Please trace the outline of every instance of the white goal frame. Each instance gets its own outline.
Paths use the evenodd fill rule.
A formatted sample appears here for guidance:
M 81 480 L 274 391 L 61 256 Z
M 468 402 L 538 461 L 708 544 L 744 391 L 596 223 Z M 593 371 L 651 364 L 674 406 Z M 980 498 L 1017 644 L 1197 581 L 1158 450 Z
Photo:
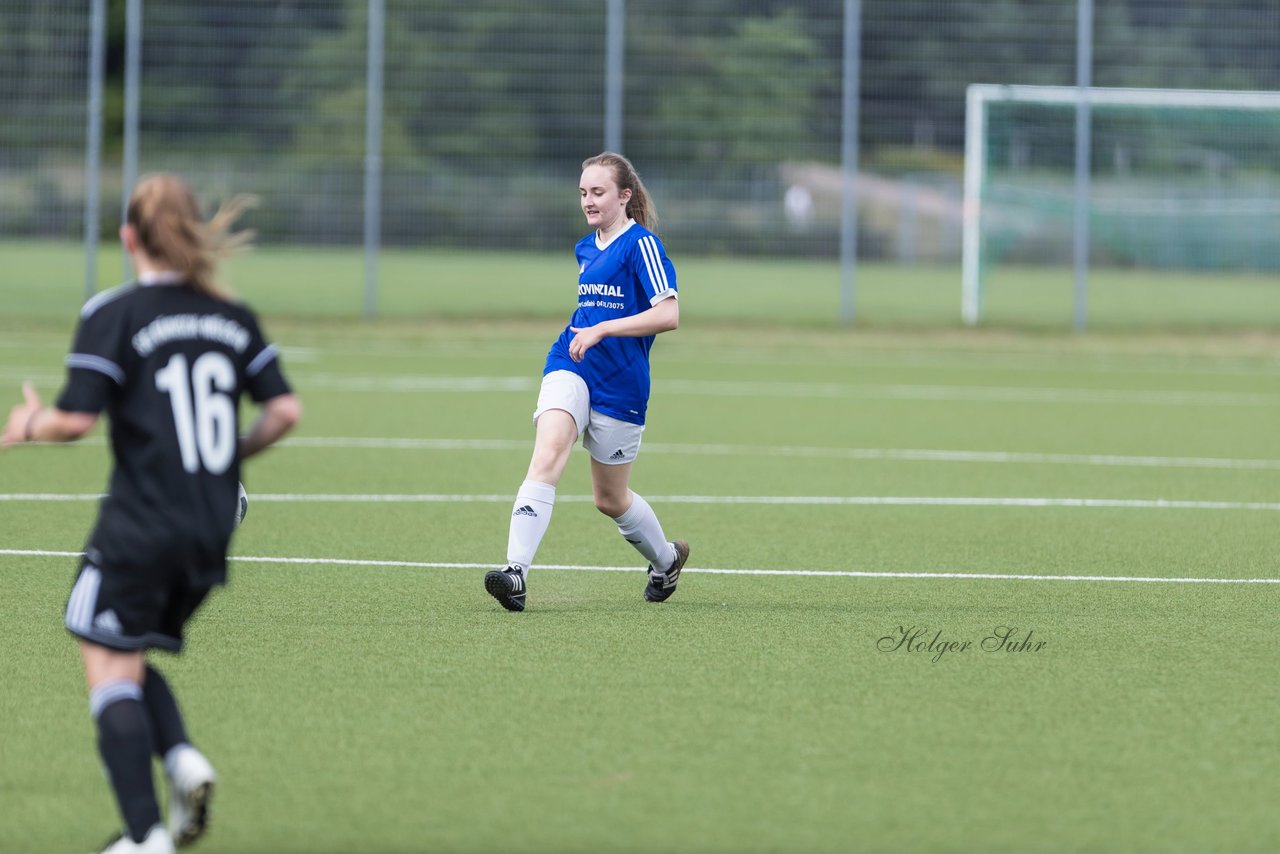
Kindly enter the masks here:
M 1280 112 L 1280 92 L 1258 91 L 1199 90 L 984 84 L 970 84 L 966 91 L 966 114 L 962 232 L 962 319 L 967 326 L 977 325 L 981 316 L 982 188 L 986 170 L 988 107 L 992 102 L 1017 102 L 1041 104 L 1071 104 L 1086 108 L 1094 104 L 1138 106 L 1203 108 L 1208 107 L 1245 110 L 1272 110 Z M 1077 204 L 1089 204 L 1086 195 L 1076 200 Z

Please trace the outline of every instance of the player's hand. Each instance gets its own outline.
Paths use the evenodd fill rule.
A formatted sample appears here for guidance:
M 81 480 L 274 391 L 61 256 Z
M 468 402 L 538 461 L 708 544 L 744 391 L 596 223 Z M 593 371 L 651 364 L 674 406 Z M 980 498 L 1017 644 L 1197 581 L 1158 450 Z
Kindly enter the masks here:
M 22 388 L 24 402 L 13 407 L 0 440 L 0 447 L 8 447 L 26 441 L 26 432 L 31 417 L 40 409 L 42 405 L 34 387 L 30 382 L 25 382 Z
M 581 362 L 587 350 L 599 343 L 605 336 L 598 326 L 579 328 L 570 326 L 568 330 L 576 334 L 569 345 L 569 353 L 574 362 Z

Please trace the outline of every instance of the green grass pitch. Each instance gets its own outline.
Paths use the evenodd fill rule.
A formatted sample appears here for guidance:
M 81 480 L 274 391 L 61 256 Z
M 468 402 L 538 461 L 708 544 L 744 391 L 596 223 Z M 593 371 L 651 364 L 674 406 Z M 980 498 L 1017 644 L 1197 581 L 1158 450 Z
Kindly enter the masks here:
M 193 621 L 186 655 L 157 659 L 178 692 L 193 736 L 221 774 L 213 827 L 197 852 L 623 851 L 1176 852 L 1280 850 L 1274 784 L 1280 770 L 1275 645 L 1280 598 L 1280 423 L 1275 336 L 1263 332 L 1182 337 L 1148 331 L 1065 337 L 1038 332 L 820 328 L 779 294 L 778 311 L 798 325 L 764 324 L 752 304 L 697 307 L 698 277 L 681 273 L 688 300 L 682 328 L 655 344 L 653 404 L 632 486 L 655 506 L 668 534 L 690 540 L 694 554 L 675 598 L 657 607 L 642 602 L 643 562 L 590 503 L 587 456 L 575 450 L 530 585 L 528 612 L 509 615 L 484 593 L 481 575 L 503 558 L 511 497 L 527 466 L 537 374 L 573 296 L 516 297 L 488 320 L 481 274 L 439 310 L 415 310 L 412 281 L 386 261 L 391 319 L 366 323 L 342 317 L 342 296 L 325 285 L 296 313 L 272 285 L 303 301 L 308 285 L 280 271 L 245 282 L 307 408 L 298 436 L 248 465 L 249 514 L 233 545 L 232 579 Z M 0 626 L 0 851 L 88 851 L 119 823 L 98 763 L 77 654 L 60 621 L 77 559 L 110 464 L 101 428 L 79 446 L 12 449 L 0 455 Z M 54 395 L 79 293 L 27 280 L 0 320 L 0 384 L 14 403 L 23 378 Z M 1012 627 L 1019 650 L 981 648 L 999 626 Z M 903 629 L 921 631 L 916 649 L 895 648 Z M 333 256 L 356 272 L 358 255 Z
M 890 329 L 955 328 L 960 319 L 960 271 L 958 266 L 923 266 L 862 262 L 853 281 L 842 284 L 839 266 L 827 259 L 713 258 L 683 257 L 678 246 L 670 248 L 681 283 L 697 283 L 695 288 L 683 287 L 684 315 L 718 322 L 839 327 L 842 286 L 852 289 L 859 327 Z M 564 253 L 488 253 L 471 250 L 385 249 L 379 257 L 378 312 L 383 317 L 471 318 L 478 315 L 562 320 L 566 312 L 563 283 L 576 270 L 568 243 Z M 1274 275 L 1216 272 L 1189 273 L 1099 269 L 1090 273 L 1088 295 L 1088 325 L 1092 331 L 1132 333 L 1269 331 L 1280 328 L 1280 284 Z M 337 247 L 262 247 L 230 264 L 229 282 L 263 312 L 310 318 L 358 318 L 362 313 L 364 264 L 361 252 Z M 0 259 L 6 302 L 20 307 L 19 316 L 55 322 L 73 314 L 83 297 L 84 251 L 73 243 L 0 241 Z M 982 318 L 985 326 L 1044 332 L 1070 330 L 1074 313 L 1074 277 L 1071 269 L 994 266 L 985 279 Z M 96 277 L 103 287 L 123 280 L 120 249 L 104 245 L 97 256 Z

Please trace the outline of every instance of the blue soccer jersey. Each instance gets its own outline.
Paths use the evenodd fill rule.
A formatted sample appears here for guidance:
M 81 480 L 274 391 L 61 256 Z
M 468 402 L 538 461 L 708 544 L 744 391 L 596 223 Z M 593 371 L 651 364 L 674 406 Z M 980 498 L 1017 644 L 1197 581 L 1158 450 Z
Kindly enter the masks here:
M 543 374 L 564 369 L 582 376 L 589 390 L 591 408 L 611 417 L 643 426 L 650 389 L 649 352 L 655 337 L 606 337 L 586 352 L 581 362 L 572 361 L 568 348 L 575 335 L 568 327 L 586 328 L 605 321 L 639 314 L 666 298 L 676 297 L 676 272 L 656 234 L 634 222 L 602 249 L 594 232 L 578 242 L 575 251 L 580 270 L 577 307 L 568 326 L 550 348 Z

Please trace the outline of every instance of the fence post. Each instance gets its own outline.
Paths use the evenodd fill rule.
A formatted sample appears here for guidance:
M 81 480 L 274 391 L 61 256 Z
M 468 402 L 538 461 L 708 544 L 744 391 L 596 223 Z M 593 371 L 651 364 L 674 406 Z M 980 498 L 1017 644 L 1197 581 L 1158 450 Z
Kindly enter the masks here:
M 607 0 L 606 25 L 606 62 L 604 150 L 622 153 L 622 131 L 623 115 L 625 44 L 625 0 Z
M 841 141 L 842 178 L 840 240 L 841 304 L 841 321 L 846 324 L 854 323 L 856 315 L 857 219 L 858 121 L 860 46 L 860 0 L 845 0 L 844 13 L 843 75 Z
M 377 314 L 378 281 L 378 256 L 380 240 L 381 163 L 383 105 L 384 24 L 385 0 L 369 0 L 368 13 L 368 36 L 364 195 L 364 316 L 369 320 Z
M 1087 323 L 1087 303 L 1089 248 L 1089 221 L 1091 150 L 1091 106 L 1089 102 L 1089 90 L 1092 84 L 1091 77 L 1093 26 L 1093 0 L 1078 0 L 1077 65 L 1077 91 L 1075 135 L 1075 208 L 1073 245 L 1075 282 L 1074 295 L 1074 329 L 1081 332 Z
M 97 256 L 99 221 L 99 194 L 101 163 L 102 112 L 106 25 L 106 0 L 92 0 L 89 54 L 89 84 L 86 129 L 85 194 L 84 209 L 85 270 L 84 295 L 87 300 L 97 289 Z
M 142 0 L 128 0 L 126 8 L 124 103 L 123 156 L 121 222 L 126 222 L 128 202 L 138 176 L 140 59 L 142 24 Z M 123 273 L 126 280 L 132 276 L 131 260 L 128 253 L 123 253 Z

